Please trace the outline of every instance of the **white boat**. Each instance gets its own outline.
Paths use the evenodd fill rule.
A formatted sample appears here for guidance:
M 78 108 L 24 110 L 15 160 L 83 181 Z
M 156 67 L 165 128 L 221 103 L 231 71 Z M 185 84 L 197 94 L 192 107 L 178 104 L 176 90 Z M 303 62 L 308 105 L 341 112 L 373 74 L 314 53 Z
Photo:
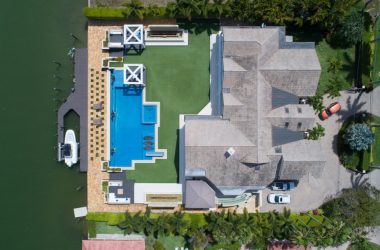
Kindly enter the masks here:
M 75 134 L 73 130 L 67 130 L 65 134 L 64 144 L 61 149 L 62 149 L 62 155 L 64 159 L 66 165 L 70 167 L 78 162 L 78 144 L 76 141 L 76 139 Z

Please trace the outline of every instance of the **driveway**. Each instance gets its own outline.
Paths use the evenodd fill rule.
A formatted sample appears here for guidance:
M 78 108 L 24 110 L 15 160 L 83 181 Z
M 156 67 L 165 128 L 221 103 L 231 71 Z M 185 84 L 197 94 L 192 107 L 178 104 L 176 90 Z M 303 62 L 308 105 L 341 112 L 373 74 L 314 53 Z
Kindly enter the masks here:
M 336 142 L 338 132 L 344 120 L 355 113 L 364 111 L 373 113 L 380 116 L 380 102 L 378 98 L 373 97 L 380 97 L 380 89 L 379 87 L 370 93 L 350 93 L 346 91 L 342 91 L 340 97 L 330 99 L 325 96 L 324 101 L 324 105 L 326 106 L 335 101 L 339 101 L 342 106 L 341 111 L 322 122 L 317 116 L 316 121 L 320 123 L 325 129 L 325 136 L 320 139 L 324 147 L 326 158 L 326 164 L 320 177 L 316 178 L 310 175 L 305 176 L 300 180 L 297 188 L 288 192 L 291 196 L 291 203 L 287 205 L 275 205 L 267 203 L 267 195 L 272 192 L 269 188 L 263 190 L 262 203 L 260 211 L 264 212 L 272 210 L 276 210 L 281 211 L 285 206 L 295 212 L 300 212 L 310 210 L 317 208 L 327 200 L 338 193 L 343 189 L 352 187 L 369 179 L 369 175 L 354 174 L 354 173 L 345 169 L 340 163 L 337 154 L 337 149 Z

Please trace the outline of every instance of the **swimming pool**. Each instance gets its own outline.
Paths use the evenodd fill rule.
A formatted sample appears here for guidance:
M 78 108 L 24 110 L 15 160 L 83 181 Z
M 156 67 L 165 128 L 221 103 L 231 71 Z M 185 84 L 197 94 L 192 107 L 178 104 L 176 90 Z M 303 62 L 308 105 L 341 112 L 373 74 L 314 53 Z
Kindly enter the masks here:
M 156 143 L 155 127 L 157 123 L 157 105 L 153 104 L 144 104 L 144 93 L 143 87 L 123 84 L 123 70 L 114 70 L 111 72 L 110 89 L 110 159 L 109 165 L 112 167 L 124 167 L 128 168 L 133 166 L 132 161 L 152 160 L 155 155 L 155 141 Z

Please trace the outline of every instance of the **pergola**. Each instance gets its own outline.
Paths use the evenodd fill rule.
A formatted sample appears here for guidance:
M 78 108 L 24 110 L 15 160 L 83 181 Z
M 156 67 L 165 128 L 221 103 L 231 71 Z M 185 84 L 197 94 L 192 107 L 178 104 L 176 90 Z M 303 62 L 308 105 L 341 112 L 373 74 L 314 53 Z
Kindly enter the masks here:
M 124 44 L 125 48 L 130 48 L 132 47 L 136 49 L 142 49 L 145 47 L 144 42 L 144 28 L 142 24 L 125 24 L 123 30 L 124 28 Z
M 144 78 L 145 68 L 143 64 L 124 64 L 124 84 L 131 85 L 136 85 L 145 86 Z

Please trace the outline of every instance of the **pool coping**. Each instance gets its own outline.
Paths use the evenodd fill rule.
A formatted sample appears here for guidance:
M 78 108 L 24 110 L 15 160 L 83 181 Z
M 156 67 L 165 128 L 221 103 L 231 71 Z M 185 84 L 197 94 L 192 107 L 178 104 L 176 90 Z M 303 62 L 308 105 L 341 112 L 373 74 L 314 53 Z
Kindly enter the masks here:
M 142 105 L 157 105 L 157 116 L 154 131 L 155 131 L 154 142 L 154 151 L 165 154 L 161 157 L 152 157 L 152 160 L 132 160 L 131 166 L 126 167 L 124 166 L 110 166 L 110 168 L 119 168 L 122 170 L 135 170 L 135 164 L 144 163 L 156 163 L 156 160 L 163 160 L 167 159 L 167 149 L 159 149 L 158 146 L 158 136 L 159 138 L 158 129 L 160 126 L 160 113 L 161 109 L 160 106 L 160 102 L 156 102 L 146 101 L 146 85 L 142 91 Z M 111 85 L 110 78 L 111 80 L 111 75 L 109 70 L 107 70 L 107 107 L 106 111 L 107 123 L 107 136 L 109 139 L 107 142 L 108 146 L 106 152 L 106 156 L 105 160 L 109 162 L 111 157 L 111 139 L 110 135 L 111 127 L 110 129 L 111 123 L 109 120 L 110 118 L 111 99 L 110 97 L 111 89 Z M 123 70 L 123 67 L 110 67 L 110 69 Z M 127 64 L 126 62 L 122 65 Z

